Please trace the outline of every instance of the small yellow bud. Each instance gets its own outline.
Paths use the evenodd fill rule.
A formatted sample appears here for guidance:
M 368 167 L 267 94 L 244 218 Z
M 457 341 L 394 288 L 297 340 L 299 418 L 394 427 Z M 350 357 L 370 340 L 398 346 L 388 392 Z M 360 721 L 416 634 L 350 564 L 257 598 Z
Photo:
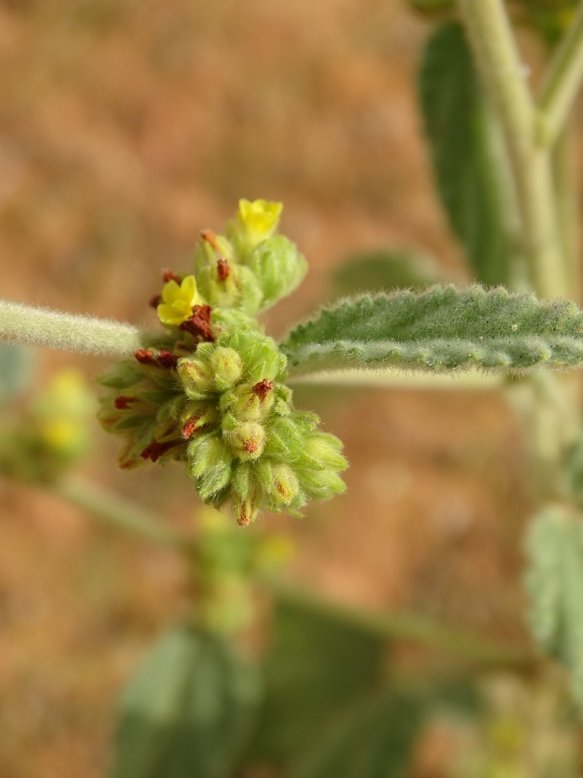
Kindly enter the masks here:
M 282 203 L 278 202 L 272 202 L 261 199 L 250 201 L 244 199 L 239 200 L 238 221 L 245 231 L 251 243 L 255 244 L 272 235 L 277 227 L 283 207 Z
M 191 317 L 193 306 L 202 302 L 197 290 L 196 281 L 193 275 L 188 275 L 181 281 L 180 285 L 173 279 L 167 282 L 164 286 L 161 293 L 162 301 L 157 307 L 158 316 L 161 322 L 166 325 L 177 327 Z

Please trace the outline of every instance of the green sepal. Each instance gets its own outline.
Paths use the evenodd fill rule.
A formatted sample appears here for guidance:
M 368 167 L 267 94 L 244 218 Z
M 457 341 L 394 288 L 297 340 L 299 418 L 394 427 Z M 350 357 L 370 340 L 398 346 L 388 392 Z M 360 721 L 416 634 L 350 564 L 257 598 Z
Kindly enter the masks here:
M 282 235 L 264 239 L 251 253 L 247 261 L 247 265 L 254 275 L 261 289 L 263 298 L 261 305 L 261 310 L 267 309 L 280 299 L 290 294 L 300 284 L 307 272 L 308 266 L 305 259 L 298 250 L 295 244 Z

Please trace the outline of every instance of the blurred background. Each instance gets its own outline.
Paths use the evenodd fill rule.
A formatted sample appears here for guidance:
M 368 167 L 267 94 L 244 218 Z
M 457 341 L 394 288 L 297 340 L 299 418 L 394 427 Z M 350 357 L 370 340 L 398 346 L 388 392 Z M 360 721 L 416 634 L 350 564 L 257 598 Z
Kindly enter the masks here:
M 147 325 L 155 322 L 147 301 L 159 288 L 161 267 L 187 271 L 192 247 L 201 228 L 220 228 L 241 197 L 284 201 L 282 231 L 296 241 L 311 264 L 308 279 L 294 297 L 279 305 L 267 322 L 273 335 L 336 293 L 329 273 L 353 251 L 415 246 L 434 256 L 446 275 L 461 282 L 467 277 L 458 248 L 443 219 L 433 188 L 416 102 L 416 73 L 429 25 L 397 0 L 294 0 L 293 4 L 268 0 L 163 0 L 0 0 L 0 257 L 1 297 Z M 309 510 L 304 521 L 263 516 L 270 529 L 292 535 L 298 547 L 291 572 L 333 599 L 391 611 L 408 609 L 514 643 L 526 640 L 520 577 L 522 528 L 529 509 L 519 431 L 499 398 L 488 393 L 322 390 L 297 390 L 297 405 L 317 409 L 328 428 L 344 440 L 350 463 L 347 495 Z M 183 570 L 171 553 L 106 532 L 81 511 L 46 491 L 0 481 L 0 775 L 4 778 L 98 778 L 107 764 L 113 702 L 149 639 L 189 610 Z M 119 473 L 115 465 L 116 444 L 95 426 L 93 453 L 82 467 L 86 477 L 160 512 L 179 528 L 194 525 L 199 503 L 179 467 Z M 466 735 L 441 723 L 419 745 L 417 776 L 451 775 L 446 765 Z M 75 365 L 91 379 L 105 367 L 102 359 L 39 353 L 33 383 L 38 392 L 59 368 Z

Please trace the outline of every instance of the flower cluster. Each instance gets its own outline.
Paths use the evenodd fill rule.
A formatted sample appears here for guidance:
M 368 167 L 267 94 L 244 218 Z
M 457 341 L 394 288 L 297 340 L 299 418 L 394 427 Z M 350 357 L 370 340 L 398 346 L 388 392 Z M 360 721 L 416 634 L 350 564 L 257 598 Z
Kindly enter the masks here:
M 295 288 L 306 272 L 306 262 L 292 242 L 275 233 L 281 209 L 279 203 L 240 201 L 237 217 L 228 224 L 224 236 L 204 230 L 194 252 L 194 274 L 182 277 L 166 271 L 162 292 L 151 300 L 167 334 L 154 338 L 130 360 L 119 362 L 101 381 L 112 390 L 103 400 L 99 418 L 105 428 L 126 438 L 119 462 L 122 467 L 131 468 L 148 461 L 183 461 L 203 502 L 216 506 L 231 505 L 241 526 L 252 522 L 260 509 L 298 513 L 310 499 L 327 499 L 345 490 L 339 473 L 347 467 L 338 438 L 318 430 L 318 416 L 294 409 L 291 390 L 285 386 L 286 360 L 274 340 L 264 334 L 255 316 Z

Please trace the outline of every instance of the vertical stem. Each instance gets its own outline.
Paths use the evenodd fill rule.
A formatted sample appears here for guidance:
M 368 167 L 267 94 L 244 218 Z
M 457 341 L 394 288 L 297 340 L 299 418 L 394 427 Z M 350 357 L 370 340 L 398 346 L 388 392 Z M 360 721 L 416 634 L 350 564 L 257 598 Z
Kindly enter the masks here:
M 579 302 L 581 294 L 580 246 L 579 210 L 580 198 L 577 173 L 578 165 L 578 157 L 573 128 L 573 122 L 568 122 L 558 139 L 557 143 L 553 150 L 553 160 L 558 222 L 562 243 L 571 298 Z
M 549 154 L 535 144 L 536 110 L 526 80 L 528 72 L 520 58 L 502 0 L 457 0 L 464 19 L 479 70 L 501 126 L 509 156 L 521 224 L 521 240 L 530 270 L 531 280 L 535 291 L 542 297 L 566 296 L 569 290 L 562 260 L 556 222 L 550 161 Z
M 559 45 L 543 82 L 538 102 L 539 112 L 538 141 L 549 148 L 558 137 L 565 125 L 583 79 L 583 2 L 580 2 L 576 15 L 564 38 Z

